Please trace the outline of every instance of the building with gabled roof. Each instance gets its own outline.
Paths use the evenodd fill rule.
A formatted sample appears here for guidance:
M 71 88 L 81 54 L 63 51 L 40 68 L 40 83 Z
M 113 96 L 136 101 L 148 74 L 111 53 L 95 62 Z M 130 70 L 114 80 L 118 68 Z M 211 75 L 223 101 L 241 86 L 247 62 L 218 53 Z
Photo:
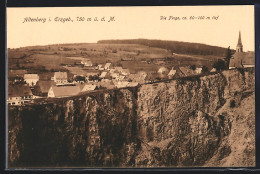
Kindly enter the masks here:
M 109 73 L 107 71 L 103 71 L 99 77 L 101 79 L 103 79 L 109 77 Z
M 63 84 L 68 82 L 68 79 L 67 72 L 55 72 L 54 75 L 54 79 L 53 77 L 54 82 L 59 84 Z
M 8 77 L 17 76 L 24 77 L 24 74 L 27 74 L 27 70 L 21 69 L 10 69 L 8 72 Z
M 81 92 L 92 91 L 97 89 L 97 85 L 93 84 L 85 84 L 82 90 L 81 91 Z
M 122 72 L 123 68 L 121 66 L 117 66 L 112 69 L 114 69 L 120 73 Z
M 168 74 L 169 70 L 165 67 L 160 67 L 158 71 L 159 74 Z
M 99 64 L 97 66 L 98 71 L 99 70 L 104 70 L 104 69 L 103 65 Z
M 110 80 L 108 81 L 103 81 L 95 83 L 98 87 L 98 88 L 102 88 L 111 89 L 115 88 L 115 87 L 114 83 Z
M 17 85 L 12 85 L 8 86 L 8 104 L 11 105 L 21 105 L 28 102 L 32 99 L 33 99 L 33 95 L 31 90 L 29 86 L 30 85 L 24 85 L 21 84 Z
M 122 69 L 121 74 L 126 76 L 130 74 L 130 73 L 129 69 Z
M 213 68 L 209 71 L 212 72 L 216 72 L 216 68 Z
M 112 68 L 112 64 L 110 63 L 106 63 L 104 67 L 105 70 L 110 70 Z
M 195 71 L 198 75 L 199 74 L 202 72 L 202 68 L 198 67 L 195 69 Z
M 51 86 L 55 85 L 55 82 L 51 81 L 43 80 L 45 81 L 41 80 L 37 82 L 34 88 L 34 92 L 33 90 L 34 95 L 39 96 L 46 97 L 48 96 L 48 92 Z
M 88 59 L 84 59 L 81 61 L 81 65 L 82 64 L 85 66 L 90 67 L 88 66 L 93 66 L 92 62 Z
M 28 86 L 35 86 L 36 84 L 39 80 L 39 75 L 37 74 L 24 74 L 24 81 L 28 84 L 30 85 Z
M 173 69 L 172 68 L 168 74 L 168 76 L 174 76 L 176 74 L 176 70 Z
M 80 86 L 76 85 L 77 86 L 51 86 L 51 87 L 48 92 L 48 97 L 58 97 L 56 98 L 64 97 L 73 96 L 79 94 L 81 91 Z

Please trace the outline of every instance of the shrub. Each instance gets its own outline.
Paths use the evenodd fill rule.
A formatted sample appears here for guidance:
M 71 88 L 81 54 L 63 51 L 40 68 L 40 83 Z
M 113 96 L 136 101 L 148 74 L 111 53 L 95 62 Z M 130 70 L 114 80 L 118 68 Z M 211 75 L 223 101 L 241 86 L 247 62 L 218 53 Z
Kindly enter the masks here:
M 219 61 L 216 61 L 213 65 L 214 68 L 218 71 L 227 69 L 226 66 L 226 65 L 225 61 L 224 61 L 220 59 L 217 60 Z
M 193 70 L 197 69 L 196 68 L 196 65 L 191 65 L 189 68 Z
M 209 71 L 208 67 L 206 66 L 202 66 L 202 73 L 208 73 Z
M 231 100 L 230 103 L 230 107 L 232 108 L 236 107 L 234 106 L 236 105 L 234 100 Z

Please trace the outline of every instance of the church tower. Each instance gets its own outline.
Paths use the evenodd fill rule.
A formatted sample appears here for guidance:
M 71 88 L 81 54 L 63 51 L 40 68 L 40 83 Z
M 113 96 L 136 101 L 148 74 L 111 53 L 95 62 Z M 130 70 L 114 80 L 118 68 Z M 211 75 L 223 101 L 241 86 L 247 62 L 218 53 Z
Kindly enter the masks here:
M 238 42 L 236 48 L 236 52 L 243 52 L 243 47 L 241 39 L 241 34 L 239 30 L 239 35 Z

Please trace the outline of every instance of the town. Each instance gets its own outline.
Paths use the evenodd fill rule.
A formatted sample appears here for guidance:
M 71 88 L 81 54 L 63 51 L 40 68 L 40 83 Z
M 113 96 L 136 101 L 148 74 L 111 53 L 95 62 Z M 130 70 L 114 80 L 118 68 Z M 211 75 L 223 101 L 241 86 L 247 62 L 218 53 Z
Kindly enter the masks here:
M 125 60 L 129 61 L 129 59 L 134 60 L 131 56 L 128 55 L 123 58 L 121 57 L 119 62 L 115 62 L 107 60 L 103 63 L 92 62 L 94 61 L 86 57 L 74 56 L 68 56 L 67 59 L 75 61 L 72 63 L 61 62 L 59 66 L 63 69 L 39 70 L 39 73 L 33 73 L 27 68 L 22 68 L 17 60 L 15 67 L 9 68 L 8 77 L 8 105 L 23 105 L 29 103 L 33 103 L 34 99 L 45 98 L 56 98 L 67 97 L 82 94 L 80 93 L 92 92 L 97 90 L 133 87 L 146 83 L 150 83 L 158 81 L 167 80 L 182 77 L 192 76 L 202 74 L 213 73 L 217 71 L 225 69 L 225 68 L 221 68 L 221 63 L 228 67 L 226 69 L 239 68 L 254 67 L 254 52 L 243 52 L 243 47 L 241 39 L 241 35 L 239 32 L 239 37 L 237 47 L 234 54 L 231 54 L 230 49 L 227 54 L 229 54 L 228 63 L 220 59 L 210 66 L 202 65 L 174 63 L 174 65 L 163 62 L 161 58 L 156 61 L 152 59 L 146 59 L 141 62 L 150 69 L 141 68 L 133 71 L 131 68 L 124 67 L 121 63 Z M 171 57 L 178 56 L 182 56 L 181 54 L 171 53 Z M 63 51 L 67 48 L 58 47 L 59 51 Z M 32 60 L 26 60 L 26 63 L 32 63 Z M 111 53 L 117 53 L 113 48 Z M 137 56 L 141 53 L 138 51 L 136 55 Z M 135 63 L 131 60 L 129 64 Z M 151 65 L 156 63 L 156 66 Z

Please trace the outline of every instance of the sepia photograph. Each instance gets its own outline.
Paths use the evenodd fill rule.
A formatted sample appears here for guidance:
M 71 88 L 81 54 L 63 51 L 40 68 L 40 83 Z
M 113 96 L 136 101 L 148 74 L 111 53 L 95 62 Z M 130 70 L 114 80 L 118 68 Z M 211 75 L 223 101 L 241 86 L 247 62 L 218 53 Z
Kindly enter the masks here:
M 6 121 L 6 160 L 8 169 L 80 168 L 160 168 L 215 167 L 255 167 L 255 52 L 254 5 L 220 5 L 218 6 L 161 6 L 87 7 L 7 7 L 6 12 L 7 49 L 6 64 Z

